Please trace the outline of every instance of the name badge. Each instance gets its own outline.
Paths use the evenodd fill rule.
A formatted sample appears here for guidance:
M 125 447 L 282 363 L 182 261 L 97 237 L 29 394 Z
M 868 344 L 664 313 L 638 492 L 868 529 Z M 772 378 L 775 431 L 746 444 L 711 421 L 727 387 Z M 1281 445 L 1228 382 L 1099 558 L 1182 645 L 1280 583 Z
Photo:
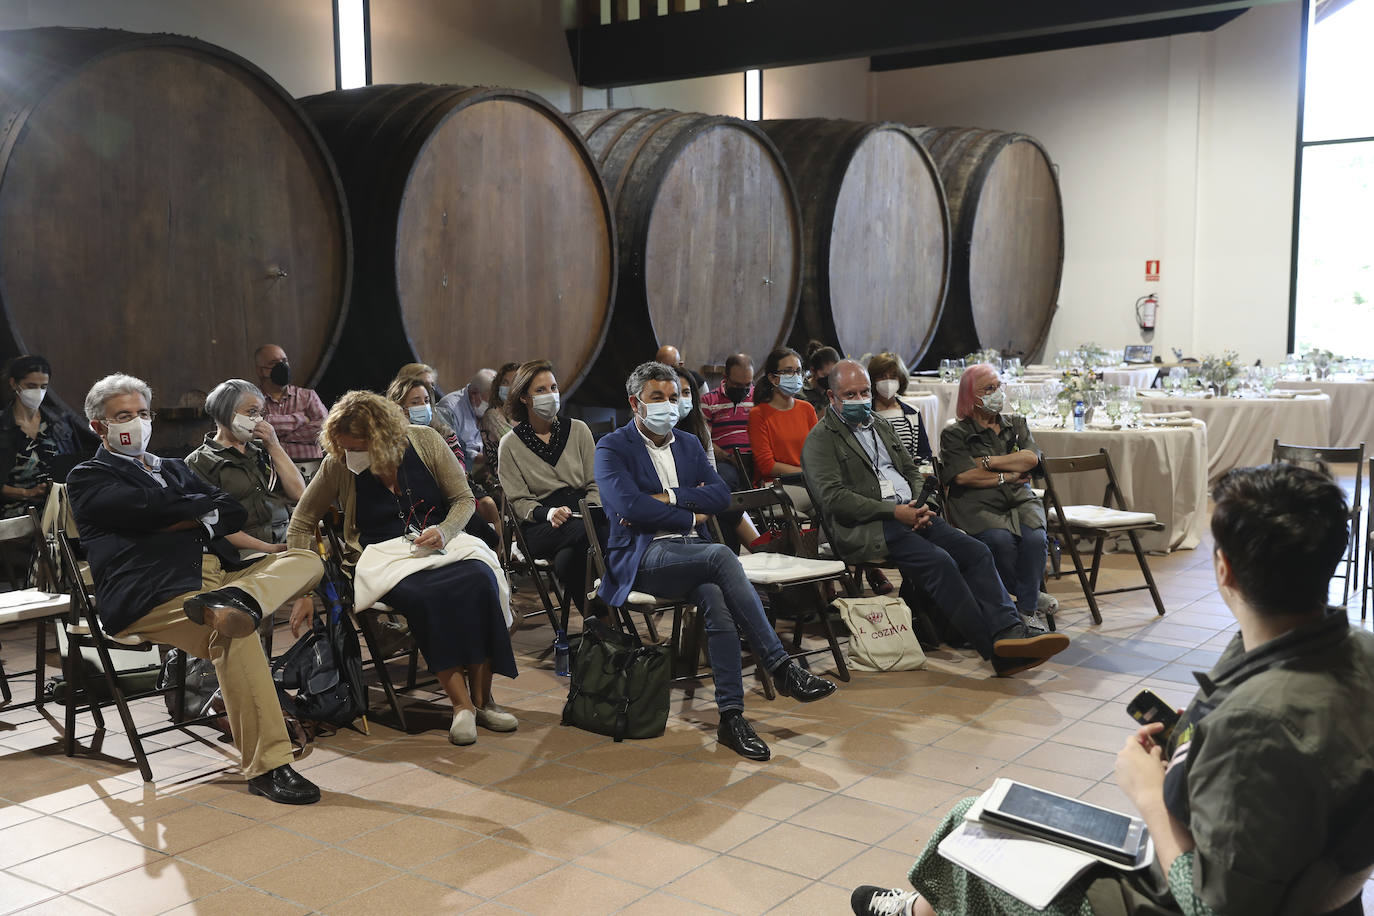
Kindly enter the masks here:
M 880 491 L 882 499 L 892 499 L 896 497 L 895 485 L 890 480 L 885 477 L 880 477 Z

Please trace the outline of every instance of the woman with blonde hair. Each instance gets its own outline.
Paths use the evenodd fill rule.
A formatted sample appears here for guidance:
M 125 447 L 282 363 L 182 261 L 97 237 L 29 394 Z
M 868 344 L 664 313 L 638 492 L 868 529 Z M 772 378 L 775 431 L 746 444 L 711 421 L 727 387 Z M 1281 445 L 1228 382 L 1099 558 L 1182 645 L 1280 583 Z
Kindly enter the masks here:
M 406 412 L 409 422 L 415 425 L 428 426 L 437 431 L 454 454 L 466 474 L 468 466 L 467 457 L 457 435 L 434 409 L 438 396 L 432 384 L 422 379 L 406 376 L 404 367 L 388 388 L 387 397 L 396 403 Z M 485 490 L 473 482 L 469 476 L 468 481 L 476 506 L 474 514 L 465 528 L 466 532 L 482 540 L 491 548 L 499 551 L 503 541 L 503 529 L 499 508 Z
M 491 690 L 493 672 L 512 678 L 518 676 L 509 637 L 508 593 L 495 555 L 478 540 L 462 533 L 475 504 L 459 462 L 434 429 L 409 423 L 393 402 L 371 392 L 352 390 L 339 399 L 325 419 L 320 438 L 326 457 L 293 514 L 287 540 L 290 547 L 313 548 L 316 524 L 336 502 L 342 507 L 346 566 L 354 570 L 361 560 L 371 573 L 365 550 L 376 545 L 380 557 L 402 537 L 411 542 L 410 558 L 394 561 L 376 576 L 381 582 L 387 573 L 428 562 L 428 567 L 405 574 L 377 598 L 405 617 L 419 648 L 454 707 L 450 741 L 461 746 L 474 743 L 478 724 L 492 731 L 514 731 L 518 720 L 495 704 Z M 306 621 L 293 614 L 293 633 Z M 362 601 L 361 577 L 355 578 Z

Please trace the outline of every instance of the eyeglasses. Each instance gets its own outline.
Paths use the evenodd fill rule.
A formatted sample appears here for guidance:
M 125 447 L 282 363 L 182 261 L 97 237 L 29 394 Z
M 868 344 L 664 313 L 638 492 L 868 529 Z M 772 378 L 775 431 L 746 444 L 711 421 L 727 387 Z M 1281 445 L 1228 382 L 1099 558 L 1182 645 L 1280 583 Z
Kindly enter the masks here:
M 433 507 L 429 508 L 425 513 L 419 524 L 415 523 L 416 514 L 423 504 L 417 501 L 411 508 L 405 520 L 406 524 L 405 538 L 412 542 L 418 539 L 428 527 L 428 521 L 433 511 Z
M 116 423 L 120 424 L 130 422 L 136 418 L 144 420 L 151 421 L 156 418 L 156 412 L 151 410 L 141 410 L 136 413 L 125 411 L 120 412 L 113 417 L 101 418 L 105 423 Z
M 803 374 L 803 370 L 798 368 L 783 368 L 781 369 L 775 370 L 775 374 L 784 377 L 788 377 L 799 376 Z
M 261 420 L 264 415 L 260 408 L 253 408 L 244 412 L 244 415 L 252 419 Z

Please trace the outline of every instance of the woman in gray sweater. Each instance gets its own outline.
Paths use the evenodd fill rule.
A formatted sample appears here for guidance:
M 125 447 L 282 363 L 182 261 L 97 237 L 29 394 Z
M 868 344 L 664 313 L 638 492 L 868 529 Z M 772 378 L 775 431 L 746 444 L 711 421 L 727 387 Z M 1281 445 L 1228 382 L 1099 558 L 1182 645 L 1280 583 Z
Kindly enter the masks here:
M 550 561 L 563 591 L 582 613 L 585 601 L 588 543 L 584 525 L 574 515 L 582 498 L 599 505 L 600 499 L 594 475 L 595 444 L 590 431 L 581 420 L 559 417 L 560 395 L 552 364 L 540 359 L 522 364 L 516 373 L 505 402 L 505 410 L 515 427 L 500 440 L 498 459 L 502 486 L 534 558 Z

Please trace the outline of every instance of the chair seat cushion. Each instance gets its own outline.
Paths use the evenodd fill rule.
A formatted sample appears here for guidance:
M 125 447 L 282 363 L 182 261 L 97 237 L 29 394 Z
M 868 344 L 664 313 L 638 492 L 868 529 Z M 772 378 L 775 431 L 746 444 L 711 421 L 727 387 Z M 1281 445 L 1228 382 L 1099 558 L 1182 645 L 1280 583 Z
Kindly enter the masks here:
M 35 532 L 35 527 L 31 518 L 27 515 L 21 515 L 0 520 L 0 541 L 4 541 L 33 538 Z
M 70 599 L 68 595 L 48 593 L 30 588 L 0 593 L 0 625 L 10 624 L 56 616 L 64 613 L 70 608 Z
M 1090 527 L 1103 528 L 1131 527 L 1141 525 L 1152 525 L 1158 523 L 1154 513 L 1126 511 L 1091 505 L 1071 505 L 1063 507 L 1067 524 Z M 1054 515 L 1054 510 L 1052 506 L 1049 511 Z
M 627 597 L 627 605 L 643 606 L 652 608 L 661 604 L 672 604 L 683 603 L 677 599 L 662 599 L 646 593 L 632 590 Z M 588 596 L 589 601 L 594 599 L 601 585 L 601 579 L 597 578 L 594 582 L 592 589 Z
M 757 585 L 779 585 L 841 575 L 845 572 L 844 562 L 836 560 L 823 560 L 797 557 L 774 553 L 760 553 L 740 557 L 740 562 L 750 582 Z

